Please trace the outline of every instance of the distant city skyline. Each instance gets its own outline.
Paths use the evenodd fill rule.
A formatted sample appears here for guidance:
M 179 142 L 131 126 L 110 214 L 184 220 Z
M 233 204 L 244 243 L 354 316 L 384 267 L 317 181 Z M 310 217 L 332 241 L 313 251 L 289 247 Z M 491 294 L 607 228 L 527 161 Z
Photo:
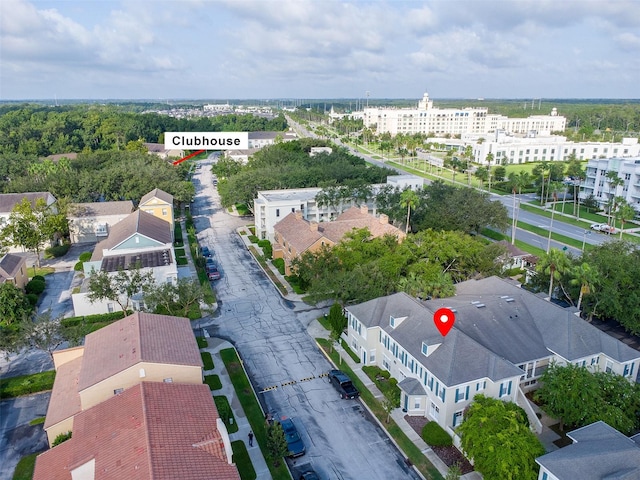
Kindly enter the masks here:
M 329 98 L 385 98 L 421 98 L 425 91 L 434 99 L 458 98 L 531 99 L 576 98 L 640 99 L 640 30 L 640 2 L 629 0 L 572 0 L 398 1 L 266 0 L 175 0 L 159 1 L 1 0 L 0 5 L 0 100 L 43 99 L 114 99 L 129 100 Z

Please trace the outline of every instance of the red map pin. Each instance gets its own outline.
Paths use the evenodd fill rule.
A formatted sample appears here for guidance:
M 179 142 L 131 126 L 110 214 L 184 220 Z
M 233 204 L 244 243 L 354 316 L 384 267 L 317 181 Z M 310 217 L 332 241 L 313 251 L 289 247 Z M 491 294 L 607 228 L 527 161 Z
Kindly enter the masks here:
M 441 335 L 446 336 L 452 328 L 455 321 L 455 315 L 451 309 L 445 308 L 439 308 L 434 314 L 434 323 Z

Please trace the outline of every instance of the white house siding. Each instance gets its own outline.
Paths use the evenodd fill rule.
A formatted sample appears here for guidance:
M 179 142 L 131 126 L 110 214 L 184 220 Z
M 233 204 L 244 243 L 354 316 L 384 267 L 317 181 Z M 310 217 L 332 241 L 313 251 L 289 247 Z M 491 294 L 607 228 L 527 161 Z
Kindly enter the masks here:
M 627 158 L 593 159 L 588 162 L 586 170 L 586 178 L 582 186 L 579 198 L 584 199 L 593 194 L 602 209 L 611 197 L 621 196 L 640 213 L 640 157 L 638 158 Z M 623 180 L 624 184 L 612 190 L 606 176 L 609 171 L 617 172 L 619 178 Z M 640 151 L 634 155 L 640 156 Z

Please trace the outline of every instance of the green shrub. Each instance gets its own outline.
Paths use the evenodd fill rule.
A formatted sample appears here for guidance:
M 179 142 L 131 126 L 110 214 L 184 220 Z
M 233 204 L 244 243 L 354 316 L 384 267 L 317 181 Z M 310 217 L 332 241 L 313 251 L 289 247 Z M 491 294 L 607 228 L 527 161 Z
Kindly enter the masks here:
M 214 374 L 215 375 L 209 375 L 205 376 L 204 381 L 204 383 L 208 385 L 211 391 L 212 390 L 218 390 L 222 388 L 221 380 L 220 380 L 219 376 Z
M 174 225 L 174 238 L 176 243 L 179 242 L 183 243 L 181 242 L 183 241 L 182 230 L 180 222 L 175 222 Z
M 35 306 L 37 303 L 38 299 L 38 295 L 34 293 L 29 293 L 25 295 L 27 296 L 26 297 L 29 302 L 31 306 Z
M 42 293 L 44 291 L 45 287 L 45 282 L 43 281 L 38 280 L 34 278 L 26 284 L 25 289 L 26 293 L 29 294 L 34 294 L 38 295 Z
M 79 261 L 81 262 L 85 262 L 90 260 L 92 255 L 92 252 L 84 252 L 79 255 Z
M 41 275 L 34 275 L 36 276 L 32 277 L 32 280 L 35 280 L 45 282 L 45 277 Z
M 23 456 L 19 461 L 15 469 L 12 480 L 32 480 L 34 471 L 36 459 L 39 454 L 38 453 L 34 453 L 29 455 Z
M 70 249 L 70 245 L 69 243 L 65 243 L 62 245 L 50 247 L 45 250 L 45 256 L 53 257 L 56 258 L 64 256 L 69 250 Z
M 451 436 L 435 421 L 431 421 L 423 427 L 421 436 L 426 443 L 431 446 L 450 446 L 453 444 Z
M 341 339 L 341 344 L 343 348 L 348 354 L 356 363 L 360 363 L 361 361 L 357 354 L 348 346 L 347 341 L 346 343 L 344 339 Z
M 51 446 L 52 447 L 54 447 L 58 445 L 71 438 L 72 436 L 72 432 L 70 431 L 66 433 L 62 433 L 55 437 L 55 438 Z
M 83 271 L 83 262 L 79 261 L 74 265 L 74 271 Z
M 201 352 L 201 356 L 203 361 L 203 367 L 205 371 L 214 369 L 214 363 L 210 352 Z
M 188 259 L 185 257 L 177 257 L 176 260 L 177 265 L 180 266 L 188 265 Z
M 258 237 L 254 235 L 249 235 L 247 238 L 253 243 L 257 244 L 259 241 Z
M 101 314 L 97 314 L 85 316 L 84 319 L 87 323 L 93 323 L 110 322 L 124 318 L 124 312 L 118 311 L 119 312 L 114 312 Z M 131 312 L 127 312 L 127 314 L 131 314 Z
M 206 338 L 202 337 L 196 337 L 197 343 L 199 348 L 205 348 L 208 346 L 208 342 Z
M 61 322 L 62 326 L 67 327 L 72 327 L 77 326 L 84 322 L 84 316 L 80 316 L 76 317 L 71 317 L 62 319 Z
M 218 411 L 220 417 L 223 421 L 227 427 L 228 433 L 233 433 L 237 432 L 239 428 L 235 419 L 230 405 L 228 400 L 226 396 L 221 395 L 219 396 L 214 396 L 214 402 Z
M 280 258 L 272 259 L 272 263 L 283 276 L 285 273 L 285 264 L 284 259 Z
M 55 370 L 35 374 L 4 378 L 0 379 L 0 399 L 11 398 L 52 389 L 55 377 Z
M 375 384 L 388 400 L 392 402 L 395 407 L 400 407 L 400 399 L 401 393 L 395 378 L 391 378 L 389 372 L 378 367 L 374 366 L 366 366 L 361 368 Z

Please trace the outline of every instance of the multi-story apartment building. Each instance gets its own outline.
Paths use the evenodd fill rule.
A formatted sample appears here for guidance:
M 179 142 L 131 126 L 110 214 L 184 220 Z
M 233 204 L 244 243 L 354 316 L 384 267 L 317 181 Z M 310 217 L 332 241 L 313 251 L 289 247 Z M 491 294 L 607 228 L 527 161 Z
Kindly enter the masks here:
M 525 409 L 532 426 L 540 432 L 541 426 L 524 394 L 536 386 L 539 378 L 551 362 L 581 365 L 593 370 L 601 370 L 621 375 L 632 381 L 636 378 L 640 364 L 640 353 L 582 320 L 570 309 L 562 308 L 504 279 L 492 277 L 458 283 L 454 297 L 421 302 L 401 292 L 345 308 L 348 321 L 348 343 L 361 359 L 363 365 L 375 365 L 388 371 L 396 379 L 401 390 L 401 406 L 409 415 L 424 416 L 436 421 L 452 434 L 463 419 L 464 410 L 478 393 L 516 403 Z M 434 313 L 441 307 L 451 308 L 456 317 L 452 330 L 444 338 L 434 326 Z
M 640 157 L 633 158 L 592 159 L 588 163 L 586 169 L 586 178 L 582 186 L 579 198 L 584 199 L 593 195 L 603 209 L 611 197 L 622 197 L 640 213 Z M 616 172 L 618 177 L 623 180 L 623 184 L 613 188 L 607 175 L 610 171 Z
M 401 134 L 428 133 L 439 135 L 459 135 L 467 133 L 487 134 L 499 130 L 503 130 L 513 133 L 526 134 L 533 131 L 540 133 L 546 132 L 563 131 L 566 126 L 566 118 L 558 115 L 556 108 L 553 108 L 550 115 L 534 115 L 524 118 L 511 118 L 496 114 L 489 114 L 487 108 L 455 108 L 441 109 L 433 106 L 433 102 L 426 92 L 416 108 L 402 108 L 365 107 L 363 114 L 364 127 L 376 126 L 376 133 L 380 134 L 388 132 L 393 135 Z

